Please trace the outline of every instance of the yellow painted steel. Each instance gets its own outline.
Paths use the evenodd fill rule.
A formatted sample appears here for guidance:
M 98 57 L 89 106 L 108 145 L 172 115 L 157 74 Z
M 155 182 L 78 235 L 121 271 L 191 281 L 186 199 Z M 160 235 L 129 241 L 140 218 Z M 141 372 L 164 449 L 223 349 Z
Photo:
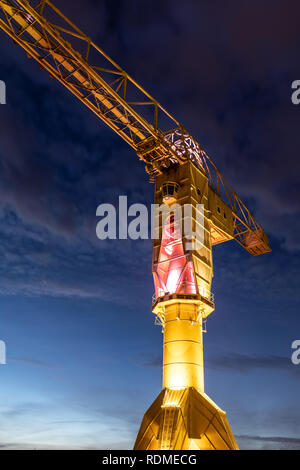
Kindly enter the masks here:
M 164 389 L 147 411 L 144 416 L 134 447 L 135 450 L 238 450 L 238 446 L 230 428 L 225 412 L 218 407 L 205 393 L 201 393 L 192 387 L 180 390 Z
M 191 262 L 195 278 L 195 292 L 191 294 L 166 293 L 156 296 L 152 310 L 164 328 L 163 377 L 163 390 L 144 416 L 134 449 L 194 449 L 209 450 L 218 449 L 231 450 L 238 448 L 224 412 L 204 394 L 203 340 L 203 321 L 215 309 L 211 288 L 213 274 L 212 247 L 216 244 L 234 239 L 251 254 L 256 256 L 270 251 L 267 237 L 261 227 L 201 146 L 178 121 L 89 38 L 48 0 L 36 2 L 25 0 L 0 0 L 0 28 L 18 44 L 45 69 L 130 145 L 144 163 L 151 180 L 155 180 L 155 204 L 178 202 L 181 207 L 185 204 L 191 204 L 193 208 L 191 217 L 194 229 L 197 225 L 197 204 L 204 204 L 204 216 L 202 228 L 204 233 L 203 247 L 189 252 L 186 236 L 182 239 L 184 254 Z M 162 240 L 160 235 L 153 245 L 153 270 L 157 269 Z M 173 184 L 174 195 L 164 198 L 164 188 L 169 183 Z M 162 234 L 163 223 L 161 218 L 158 222 Z M 153 110 L 153 116 L 149 118 L 149 109 Z
M 212 246 L 217 243 L 231 239 L 233 235 L 233 221 L 230 208 L 209 188 L 207 176 L 204 171 L 195 167 L 190 161 L 160 176 L 156 179 L 155 194 L 155 201 L 159 206 L 166 198 L 166 184 L 177 190 L 172 192 L 172 201 L 182 207 L 186 204 L 192 204 L 194 216 L 197 210 L 197 204 L 204 204 L 204 218 L 202 228 L 204 232 L 203 245 L 200 249 L 189 252 L 186 247 L 187 241 L 183 233 L 183 244 L 185 253 L 191 256 L 198 291 L 194 294 L 167 294 L 156 298 L 153 307 L 153 312 L 158 316 L 163 327 L 163 390 L 144 416 L 134 449 L 163 450 L 184 450 L 188 449 L 201 450 L 237 450 L 238 447 L 231 430 L 225 413 L 204 394 L 203 332 L 202 327 L 204 320 L 214 309 L 211 292 L 211 283 L 213 274 L 212 261 Z M 154 272 L 159 260 L 159 256 L 162 240 L 164 219 L 160 214 L 159 216 L 160 235 L 153 245 L 153 262 Z
M 165 306 L 163 364 L 163 387 L 174 389 L 180 389 L 188 387 L 195 387 L 199 392 L 204 392 L 203 346 L 202 337 L 202 319 L 199 310 L 199 305 L 181 302 Z
M 208 178 L 208 183 L 215 197 L 225 202 L 232 212 L 233 222 L 233 238 L 250 253 L 255 256 L 270 251 L 267 237 L 262 228 L 201 146 L 179 122 L 154 98 L 86 35 L 49 0 L 43 0 L 36 2 L 32 0 L 0 0 L 0 28 L 27 52 L 28 56 L 33 58 L 46 70 L 62 84 L 131 146 L 135 149 L 139 158 L 145 162 L 145 167 L 150 176 L 151 181 L 175 165 L 182 165 L 188 160 L 204 170 Z M 218 243 L 222 242 L 222 234 L 216 232 Z

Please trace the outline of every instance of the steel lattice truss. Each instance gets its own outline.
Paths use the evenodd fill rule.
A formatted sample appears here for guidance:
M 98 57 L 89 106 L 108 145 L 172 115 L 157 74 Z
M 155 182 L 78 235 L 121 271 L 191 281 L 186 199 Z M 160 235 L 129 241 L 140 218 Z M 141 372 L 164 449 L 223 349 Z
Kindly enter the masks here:
M 144 161 L 152 182 L 155 176 L 171 166 L 184 163 L 188 158 L 205 171 L 212 189 L 219 194 L 232 210 L 234 221 L 234 238 L 252 254 L 256 255 L 270 251 L 265 234 L 260 226 L 200 145 L 178 121 L 87 36 L 65 16 L 49 0 L 0 0 L 0 28 L 6 33 L 45 69 L 97 115 L 101 119 L 134 148 L 139 158 Z M 247 234 L 261 241 L 259 249 L 251 249 L 245 242 Z

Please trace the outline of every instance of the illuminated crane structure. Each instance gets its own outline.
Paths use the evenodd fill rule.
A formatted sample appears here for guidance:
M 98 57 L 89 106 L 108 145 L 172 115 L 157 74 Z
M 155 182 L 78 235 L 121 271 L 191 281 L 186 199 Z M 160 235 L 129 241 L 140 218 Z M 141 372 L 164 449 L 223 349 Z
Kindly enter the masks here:
M 45 69 L 97 115 L 133 148 L 144 163 L 151 181 L 155 183 L 155 203 L 169 205 L 174 202 L 182 206 L 188 203 L 197 211 L 197 204 L 204 204 L 204 216 L 203 220 L 204 240 L 200 249 L 194 250 L 187 249 L 187 241 L 172 218 L 160 223 L 160 237 L 153 243 L 153 273 L 155 288 L 153 310 L 164 331 L 163 376 L 163 390 L 145 414 L 135 444 L 135 449 L 238 449 L 225 414 L 204 392 L 203 365 L 203 323 L 214 308 L 211 286 L 213 272 L 212 261 L 212 245 L 234 239 L 252 255 L 256 256 L 270 251 L 267 237 L 264 231 L 200 145 L 178 121 L 48 0 L 0 0 L 0 28 L 6 33 Z

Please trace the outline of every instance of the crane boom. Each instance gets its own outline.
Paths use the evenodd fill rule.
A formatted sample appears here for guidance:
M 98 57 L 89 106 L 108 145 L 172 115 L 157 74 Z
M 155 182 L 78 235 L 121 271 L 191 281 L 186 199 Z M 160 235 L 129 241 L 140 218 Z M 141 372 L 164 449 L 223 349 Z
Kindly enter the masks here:
M 19 0 L 0 0 L 0 28 L 18 44 L 45 69 L 71 92 L 128 143 L 136 152 L 140 159 L 144 161 L 151 180 L 171 167 L 182 164 L 190 160 L 207 175 L 210 187 L 219 195 L 232 211 L 234 226 L 234 239 L 253 255 L 259 255 L 270 251 L 267 236 L 250 212 L 201 146 L 177 120 L 72 22 L 48 0 L 35 1 Z

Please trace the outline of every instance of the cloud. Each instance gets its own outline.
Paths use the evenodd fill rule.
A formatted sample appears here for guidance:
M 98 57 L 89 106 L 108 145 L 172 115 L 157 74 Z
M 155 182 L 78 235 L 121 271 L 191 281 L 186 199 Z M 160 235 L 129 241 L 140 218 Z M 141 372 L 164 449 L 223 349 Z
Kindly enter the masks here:
M 4 444 L 0 444 L 0 448 L 2 449 L 17 448 L 18 448 L 20 444 L 16 443 L 8 443 Z
M 283 60 L 292 57 L 297 26 L 275 1 L 272 11 L 257 1 L 247 7 L 247 14 L 258 21 L 258 33 L 254 35 L 241 8 L 221 8 L 217 15 L 214 7 L 193 1 L 183 9 L 181 2 L 155 2 L 159 16 L 150 14 L 147 6 L 142 14 L 136 0 L 118 3 L 118 8 L 108 2 L 88 2 L 84 9 L 81 1 L 58 1 L 57 5 L 94 38 L 116 59 L 121 58 L 125 66 L 144 83 L 150 85 L 155 95 L 182 121 L 193 131 L 230 181 L 253 206 L 259 220 L 273 236 L 281 239 L 284 247 L 292 251 L 299 250 L 297 235 L 298 211 L 297 196 L 299 192 L 295 177 L 298 163 L 294 153 L 295 143 L 298 139 L 296 111 L 285 94 L 285 75 L 276 81 L 268 78 L 279 64 L 270 53 L 263 57 L 262 49 L 256 50 L 258 42 L 271 45 L 273 40 L 277 45 L 280 29 L 284 37 L 277 46 Z M 3 67 L 8 72 L 10 87 L 10 105 L 1 117 L 1 159 L 2 163 L 1 200 L 26 223 L 30 222 L 59 236 L 65 237 L 68 244 L 75 236 L 95 243 L 95 209 L 100 202 L 112 202 L 119 191 L 134 192 L 141 197 L 146 187 L 146 177 L 133 152 L 61 87 L 43 73 L 32 73 L 36 65 L 31 61 L 19 63 L 6 56 Z M 217 25 L 222 41 L 218 41 L 210 35 L 210 23 Z M 154 53 L 154 44 L 164 42 L 164 55 Z M 251 76 L 246 66 L 255 49 L 255 62 L 251 63 Z M 207 23 L 198 28 L 198 18 L 207 17 Z M 150 201 L 152 197 L 150 187 L 145 198 Z M 267 18 L 264 29 L 260 18 Z M 243 43 L 234 40 L 239 34 Z M 291 60 L 288 65 L 293 71 L 293 64 Z M 176 49 L 176 60 L 172 59 Z
M 298 75 L 299 2 L 291 0 L 289 8 L 282 8 L 282 2 L 274 0 L 271 9 L 267 2 L 223 2 L 216 8 L 213 2 L 169 0 L 146 2 L 141 10 L 139 0 L 98 1 L 92 0 L 56 0 L 56 4 L 188 128 L 202 145 L 271 237 L 273 253 L 259 258 L 252 258 L 232 246 L 214 248 L 216 304 L 223 305 L 217 298 L 236 298 L 249 314 L 259 306 L 259 322 L 270 327 L 280 325 L 280 333 L 274 336 L 274 346 L 283 330 L 282 306 L 289 311 L 283 331 L 290 335 L 298 325 L 300 225 L 299 188 L 299 109 L 290 102 L 290 84 Z M 49 297 L 88 302 L 101 301 L 134 306 L 134 320 L 140 316 L 139 307 L 150 310 L 151 288 L 151 242 L 100 242 L 95 237 L 96 207 L 103 202 L 117 203 L 118 194 L 128 194 L 133 202 L 152 202 L 153 189 L 135 152 L 45 72 L 3 34 L 0 42 L 1 78 L 6 81 L 8 105 L 0 107 L 0 294 L 4 296 Z M 117 445 L 117 437 L 122 435 L 122 446 L 130 447 L 139 419 L 136 410 L 140 397 L 132 391 L 125 404 L 118 393 L 98 387 L 93 396 L 88 389 L 79 406 L 88 408 L 105 425 L 93 429 L 88 416 L 78 416 L 78 427 L 74 416 L 60 416 L 70 405 L 70 394 L 57 413 L 57 419 L 66 422 L 60 436 L 56 435 L 60 425 L 54 425 L 53 402 L 49 405 L 48 420 L 35 406 L 9 408 L 1 445 L 27 448 L 78 445 L 99 448 L 98 436 L 103 436 L 103 446 Z M 287 356 L 228 352 L 205 358 L 208 367 L 245 373 L 256 371 L 292 371 Z M 270 418 L 270 429 L 279 429 L 297 435 L 299 421 L 294 406 L 289 417 L 284 410 L 276 420 Z M 131 359 L 143 368 L 161 367 L 161 358 L 151 353 Z M 259 446 L 274 446 L 264 432 L 251 428 Z M 30 369 L 37 374 L 46 366 L 30 358 L 14 358 L 37 367 Z M 26 418 L 8 429 L 13 416 Z M 134 322 L 138 337 L 144 334 Z M 276 442 L 283 446 L 298 443 Z M 87 376 L 88 385 L 95 379 Z
M 260 441 L 264 441 L 268 442 L 268 441 L 272 442 L 296 444 L 300 446 L 300 438 L 279 437 L 272 437 L 274 436 L 269 437 L 263 436 L 243 435 L 238 435 L 235 437 L 242 439 L 255 440 Z
M 245 450 L 256 449 L 266 450 L 270 449 L 277 450 L 300 450 L 300 439 L 291 437 L 270 436 L 248 435 L 237 435 L 235 436 L 238 441 L 241 448 Z
M 291 361 L 290 357 L 279 356 L 275 355 L 253 355 L 236 353 L 230 352 L 232 353 L 228 353 L 212 356 L 207 357 L 207 366 L 210 367 L 220 369 L 229 369 L 234 370 L 240 372 L 245 372 L 256 369 L 281 370 L 287 371 L 291 367 Z
M 274 2 L 271 9 L 257 0 L 243 8 L 234 6 L 221 7 L 217 14 L 215 6 L 192 1 L 182 9 L 182 2 L 154 2 L 155 10 L 145 7 L 141 13 L 137 0 L 119 1 L 117 7 L 109 2 L 88 2 L 83 9 L 82 0 L 72 2 L 58 0 L 57 5 L 100 44 L 113 57 L 139 80 L 195 134 L 239 193 L 248 200 L 253 200 L 255 213 L 268 232 L 284 239 L 284 246 L 291 251 L 299 250 L 295 226 L 298 222 L 299 208 L 296 202 L 299 191 L 296 178 L 298 166 L 295 150 L 299 143 L 297 128 L 297 109 L 290 104 L 289 77 L 296 73 L 295 65 L 297 25 L 289 10 L 283 12 L 279 2 Z M 71 237 L 81 229 L 83 203 L 78 200 L 79 186 L 93 190 L 101 179 L 102 191 L 109 180 L 109 188 L 118 188 L 127 181 L 136 185 L 140 174 L 136 158 L 118 139 L 60 87 L 43 72 L 32 74 L 35 64 L 24 61 L 19 66 L 17 74 L 12 61 L 5 57 L 4 64 L 9 70 L 9 78 L 14 91 L 10 93 L 12 107 L 3 119 L 4 179 L 8 180 L 2 195 L 24 219 L 33 219 L 49 229 Z M 218 40 L 211 35 L 211 24 L 219 30 Z M 249 18 L 255 18 L 256 32 L 250 27 Z M 293 1 L 293 12 L 299 11 L 299 5 Z M 208 19 L 199 28 L 199 17 Z M 156 54 L 163 42 L 164 54 Z M 293 197 L 286 197 L 293 186 Z M 293 216 L 293 226 L 289 221 L 289 215 Z M 152 11 L 159 11 L 159 15 L 153 16 Z M 12 139 L 17 132 L 19 139 Z
M 13 357 L 9 357 L 7 358 L 8 362 L 14 362 L 27 364 L 42 367 L 51 367 L 51 364 L 50 364 L 46 362 L 28 358 L 21 358 Z
M 261 369 L 287 371 L 287 372 L 296 371 L 296 368 L 292 365 L 290 356 L 266 355 L 253 355 L 230 352 L 225 352 L 217 355 L 207 355 L 205 361 L 205 367 L 216 369 L 229 369 L 235 371 L 244 373 L 253 370 Z M 134 357 L 134 361 L 143 367 L 148 368 L 156 367 L 161 368 L 162 366 L 162 359 L 161 355 L 157 356 L 153 356 L 150 354 L 140 354 Z
M 47 280 L 42 280 L 36 283 L 28 282 L 9 282 L 5 281 L 1 283 L 0 292 L 3 295 L 11 295 L 40 296 L 60 297 L 87 298 L 105 299 L 108 298 L 108 294 L 97 286 L 91 287 L 77 287 L 73 285 L 62 285 L 58 283 Z
M 150 354 L 144 353 L 140 353 L 132 358 L 132 361 L 137 364 L 141 367 L 148 368 L 153 368 L 162 367 L 162 355 L 154 356 Z

